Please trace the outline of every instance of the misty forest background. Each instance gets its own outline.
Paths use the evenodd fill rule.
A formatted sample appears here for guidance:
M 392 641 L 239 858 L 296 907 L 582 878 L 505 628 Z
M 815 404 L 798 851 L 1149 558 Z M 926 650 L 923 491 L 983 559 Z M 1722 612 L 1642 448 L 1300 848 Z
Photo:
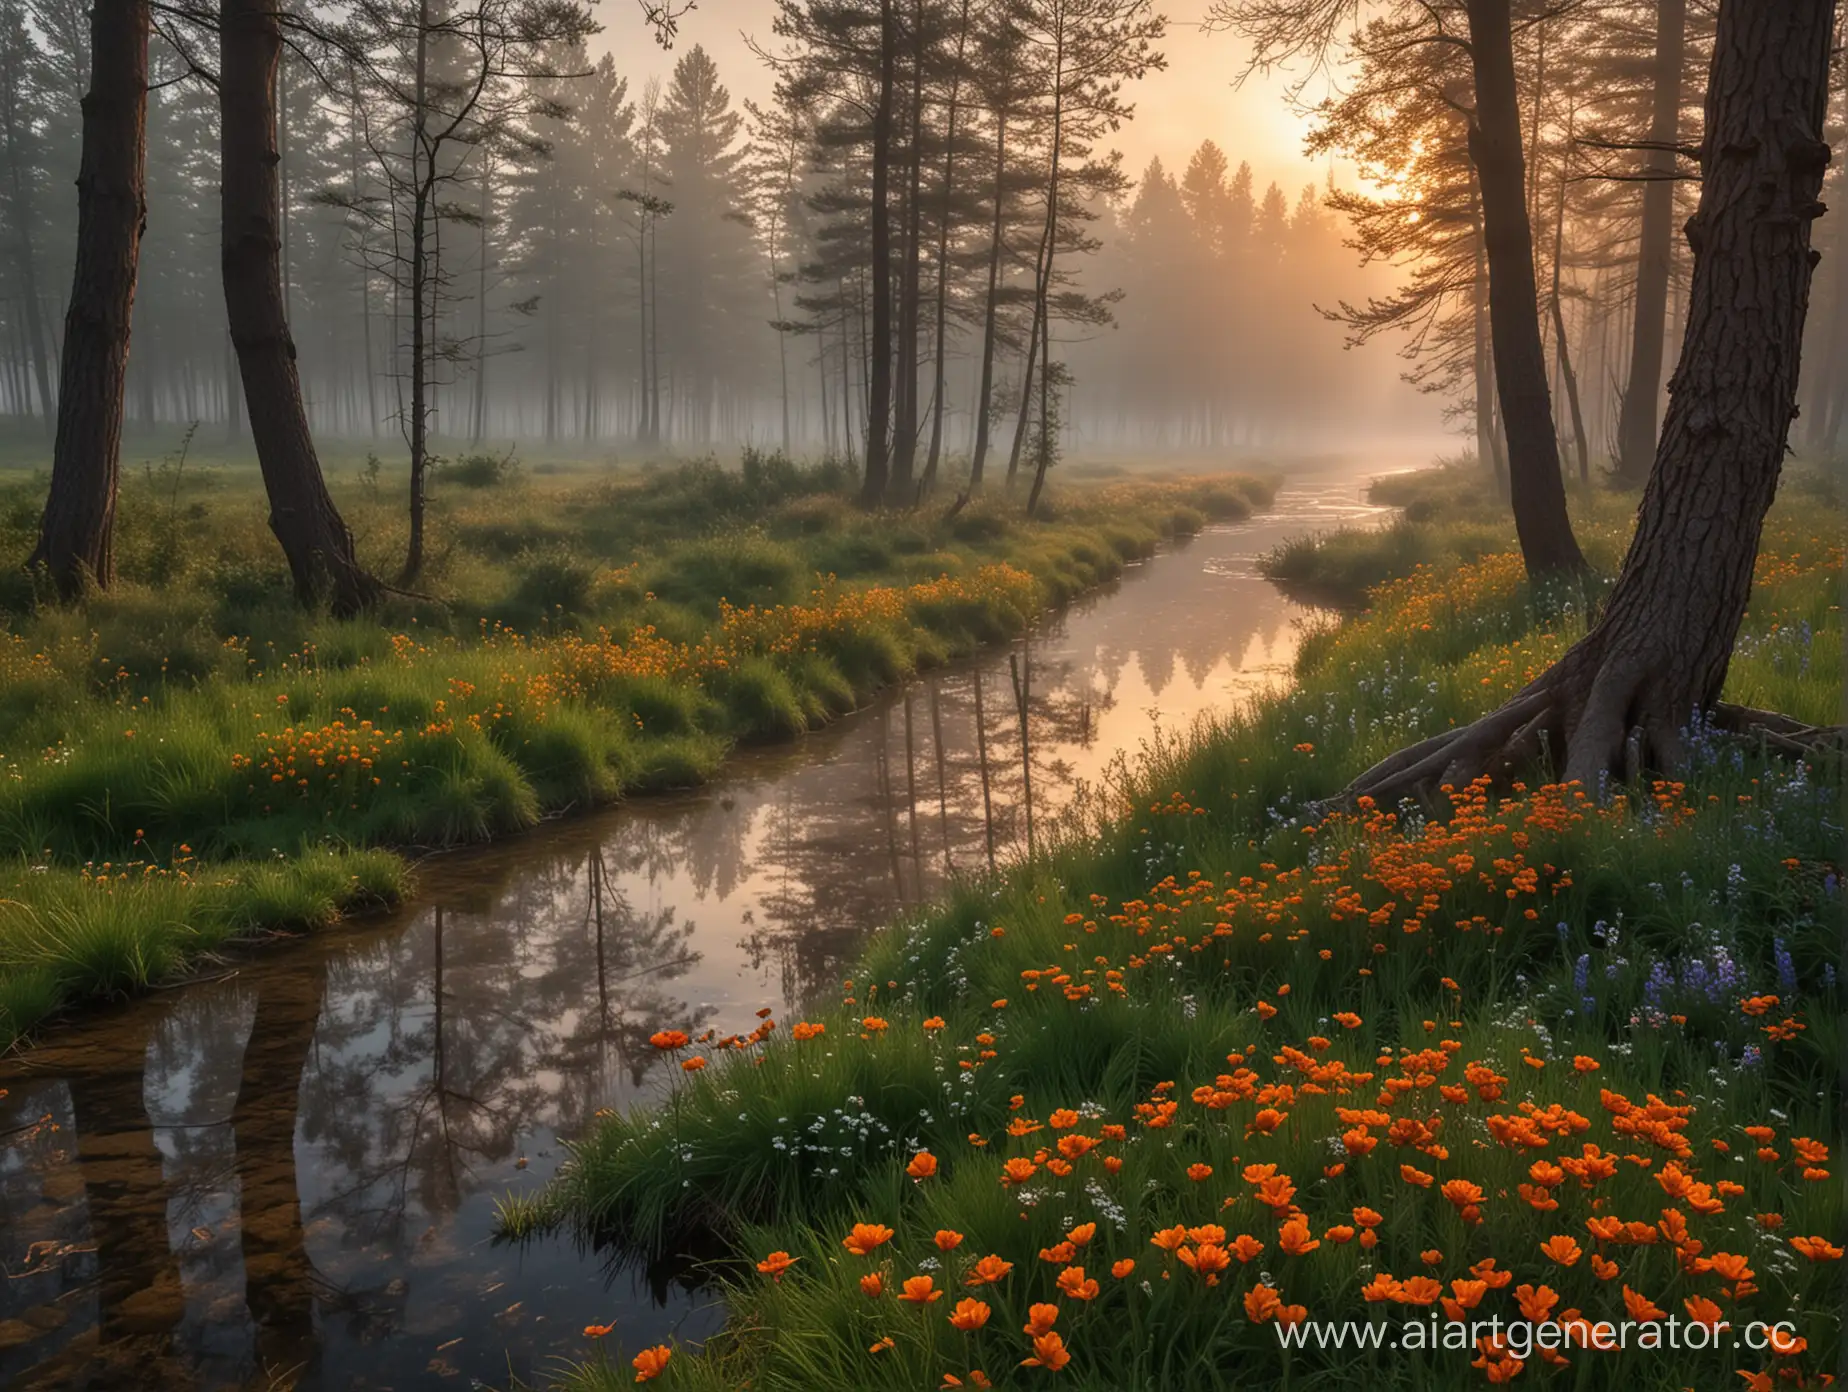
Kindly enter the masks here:
M 395 55 L 357 55 L 293 29 L 277 86 L 284 295 L 312 427 L 401 457 L 414 369 L 427 380 L 426 425 L 439 450 L 545 443 L 568 455 L 703 453 L 742 444 L 862 459 L 883 364 L 894 478 L 1032 464 L 1037 452 L 1281 449 L 1353 435 L 1352 403 L 1378 368 L 1343 344 L 1385 338 L 1476 454 L 1502 472 L 1480 211 L 1462 110 L 1443 93 L 1469 89 L 1468 55 L 1429 44 L 1413 60 L 1433 69 L 1411 85 L 1386 34 L 1314 111 L 1307 149 L 1332 171 L 1320 186 L 1259 188 L 1239 153 L 1208 140 L 1131 172 L 1109 146 L 1166 40 L 1159 16 L 1132 0 L 896 3 L 785 1 L 761 55 L 778 73 L 771 107 L 736 102 L 704 49 L 685 48 L 667 80 L 632 83 L 612 57 L 590 58 L 588 19 L 490 71 L 460 40 L 469 14 L 410 5 L 393 33 L 427 33 L 425 112 L 455 125 L 430 162 L 426 285 L 410 284 L 411 188 L 402 159 L 417 112 L 390 81 Z M 1690 257 L 1679 231 L 1698 188 L 1672 150 L 1696 139 L 1713 6 L 1656 0 L 1575 6 L 1516 28 L 1542 322 L 1567 473 L 1614 467 L 1640 481 L 1684 304 Z M 170 19 L 156 26 L 147 121 L 147 208 L 125 400 L 131 424 L 201 424 L 200 442 L 243 439 L 242 398 L 219 279 L 217 114 L 211 32 Z M 47 458 L 74 241 L 81 99 L 90 74 L 88 14 L 78 0 L 5 0 L 0 13 L 0 409 L 18 419 L 12 456 L 33 464 Z M 1825 254 L 1805 358 L 1801 444 L 1823 454 L 1840 445 L 1848 390 L 1848 276 Z M 886 353 L 875 343 L 873 184 L 883 165 L 892 321 Z M 876 98 L 886 62 L 897 101 L 882 136 Z M 1682 31 L 1672 72 L 1657 57 L 1672 18 Z

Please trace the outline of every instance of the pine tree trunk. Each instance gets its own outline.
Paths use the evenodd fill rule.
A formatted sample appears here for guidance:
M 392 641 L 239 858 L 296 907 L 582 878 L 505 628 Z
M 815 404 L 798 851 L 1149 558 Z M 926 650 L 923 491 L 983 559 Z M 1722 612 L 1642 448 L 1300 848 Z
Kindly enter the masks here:
M 1469 142 L 1480 183 L 1489 274 L 1490 325 L 1499 400 L 1507 434 L 1510 498 L 1527 572 L 1536 577 L 1578 574 L 1586 569 L 1568 518 L 1539 324 L 1531 223 L 1527 217 L 1519 104 L 1514 72 L 1508 0 L 1468 0 L 1476 101 Z
M 1355 782 L 1349 793 L 1390 803 L 1405 795 L 1524 767 L 1549 756 L 1569 780 L 1593 789 L 1606 774 L 1631 775 L 1681 764 L 1690 725 L 1709 716 L 1727 726 L 1759 729 L 1785 745 L 1813 733 L 1785 718 L 1721 706 L 1718 700 L 1750 591 L 1763 520 L 1774 498 L 1796 405 L 1799 362 L 1813 269 L 1811 225 L 1824 209 L 1818 197 L 1830 153 L 1823 136 L 1835 4 L 1818 0 L 1723 0 L 1706 102 L 1700 206 L 1687 228 L 1694 259 L 1687 325 L 1661 437 L 1625 563 L 1596 626 L 1556 664 L 1497 712 L 1400 752 Z
M 132 311 L 145 213 L 144 183 L 150 11 L 148 0 L 96 0 L 90 13 L 91 85 L 82 102 L 82 153 L 78 178 L 78 223 L 72 291 L 66 318 L 58 392 L 58 421 L 49 494 L 31 567 L 43 567 L 62 596 L 75 597 L 89 581 L 106 588 L 113 580 L 112 544 Z
M 948 259 L 954 196 L 955 158 L 962 74 L 969 23 L 970 0 L 962 0 L 952 82 L 947 104 L 943 183 L 936 253 L 935 312 L 930 440 L 922 481 L 922 491 L 928 493 L 934 488 L 941 458 L 946 386 L 945 362 L 947 313 Z
M 21 145 L 26 136 L 19 109 L 23 72 L 9 72 L 3 119 L 7 151 L 16 264 L 20 282 L 19 293 L 23 303 L 26 350 L 36 385 L 41 418 L 48 434 L 55 429 L 54 399 L 37 280 L 37 262 L 33 231 L 37 220 L 32 177 L 23 166 Z M 25 413 L 26 396 L 20 393 L 20 411 Z
M 1568 116 L 1566 135 L 1566 153 L 1562 155 L 1553 240 L 1550 302 L 1556 343 L 1556 359 L 1567 398 L 1581 483 L 1589 484 L 1589 447 L 1581 407 L 1577 375 L 1573 367 L 1561 297 L 1565 222 L 1572 142 L 1576 115 L 1575 106 Z
M 327 490 L 302 400 L 295 347 L 288 324 L 280 263 L 281 242 L 275 98 L 282 39 L 277 12 L 267 0 L 222 0 L 220 11 L 221 219 L 222 276 L 232 343 L 236 352 L 253 438 L 270 506 L 269 524 L 287 557 L 298 601 L 308 605 L 329 604 L 336 613 L 352 614 L 377 599 L 379 586 L 357 561 L 352 537 Z
M 430 419 L 426 354 L 426 307 L 431 295 L 429 236 L 430 199 L 435 177 L 425 146 L 428 95 L 427 73 L 430 26 L 429 0 L 420 0 L 415 63 L 414 114 L 410 179 L 413 189 L 413 206 L 409 239 L 410 390 L 408 432 L 410 484 L 409 489 L 409 533 L 406 557 L 400 578 L 405 585 L 415 582 L 423 567 L 426 511 L 427 442 Z
M 998 109 L 995 113 L 996 135 L 993 192 L 993 216 L 987 274 L 980 378 L 977 392 L 975 430 L 969 486 L 972 493 L 982 487 L 985 461 L 989 446 L 998 309 L 999 271 L 1004 239 L 1004 204 L 1008 113 Z
M 872 322 L 868 354 L 870 379 L 862 503 L 874 507 L 885 497 L 888 474 L 888 429 L 891 413 L 892 370 L 891 357 L 891 259 L 889 213 L 889 166 L 891 153 L 896 35 L 892 17 L 893 0 L 881 0 L 881 45 L 879 95 L 873 122 L 871 232 Z
M 1646 167 L 1651 179 L 1644 188 L 1637 270 L 1630 367 L 1619 422 L 1618 480 L 1637 487 L 1646 479 L 1656 452 L 1659 395 L 1664 354 L 1665 326 L 1672 255 L 1675 155 L 1668 149 L 1678 138 L 1687 0 L 1658 0 L 1656 51 L 1652 72 L 1653 102 Z
M 910 110 L 911 128 L 907 163 L 907 181 L 897 353 L 897 397 L 891 469 L 887 487 L 889 500 L 903 507 L 914 503 L 914 472 L 919 429 L 919 385 L 918 358 L 921 309 L 921 182 L 924 134 L 923 86 L 924 48 L 922 0 L 913 0 Z

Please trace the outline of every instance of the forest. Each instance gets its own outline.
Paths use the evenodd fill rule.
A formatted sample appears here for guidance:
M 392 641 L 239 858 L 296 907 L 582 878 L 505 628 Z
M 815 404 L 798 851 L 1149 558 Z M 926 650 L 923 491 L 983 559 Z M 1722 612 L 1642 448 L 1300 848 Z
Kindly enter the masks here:
M 470 0 L 0 0 L 0 1271 L 0 1383 L 23 1388 L 1154 1388 L 1825 1388 L 1842 1368 L 1846 708 L 1848 55 L 1834 0 L 1207 0 L 1172 15 L 1139 0 Z

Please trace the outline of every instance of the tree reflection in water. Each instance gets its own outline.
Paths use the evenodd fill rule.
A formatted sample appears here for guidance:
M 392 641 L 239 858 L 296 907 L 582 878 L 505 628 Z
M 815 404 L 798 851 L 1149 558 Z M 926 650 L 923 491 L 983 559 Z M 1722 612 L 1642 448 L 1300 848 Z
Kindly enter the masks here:
M 937 674 L 798 745 L 743 754 L 721 785 L 546 827 L 502 845 L 424 862 L 422 901 L 386 919 L 261 952 L 208 980 L 77 1024 L 0 1069 L 0 1385 L 404 1387 L 541 1377 L 553 1356 L 580 1350 L 583 1324 L 617 1322 L 611 1356 L 670 1337 L 698 1339 L 720 1318 L 677 1260 L 491 1244 L 494 1200 L 545 1180 L 597 1111 L 659 1095 L 671 1065 L 646 1043 L 660 1028 L 746 1030 L 766 1006 L 783 1022 L 837 999 L 842 968 L 868 929 L 1028 844 L 1021 723 L 1003 654 Z M 1036 839 L 1111 759 L 1283 675 L 1301 611 L 1254 578 L 1249 559 L 1286 534 L 1342 515 L 1298 487 L 1298 509 L 1206 535 L 1075 608 L 1031 640 L 1027 726 Z

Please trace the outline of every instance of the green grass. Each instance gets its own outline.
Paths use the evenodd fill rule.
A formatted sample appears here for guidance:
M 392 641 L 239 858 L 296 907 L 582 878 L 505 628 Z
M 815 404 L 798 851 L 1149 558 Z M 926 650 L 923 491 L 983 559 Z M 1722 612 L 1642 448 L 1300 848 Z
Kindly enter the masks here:
M 1158 753 L 1068 823 L 1039 858 L 893 927 L 877 939 L 835 1003 L 810 1004 L 802 1043 L 782 1020 L 764 1045 L 697 1047 L 704 1071 L 675 1070 L 669 1105 L 608 1118 L 580 1140 L 553 1187 L 502 1212 L 509 1237 L 561 1226 L 631 1251 L 669 1250 L 716 1232 L 736 1255 L 718 1267 L 733 1318 L 702 1351 L 678 1351 L 662 1386 L 930 1388 L 979 1368 L 998 1385 L 1110 1387 L 1479 1387 L 1473 1352 L 1282 1352 L 1272 1319 L 1252 1319 L 1244 1298 L 1262 1283 L 1316 1320 L 1444 1319 L 1439 1307 L 1362 1301 L 1373 1274 L 1467 1282 L 1486 1259 L 1513 1282 L 1481 1292 L 1475 1318 L 1519 1318 L 1514 1289 L 1545 1284 L 1590 1320 L 1629 1318 L 1623 1286 L 1686 1320 L 1688 1299 L 1713 1299 L 1733 1321 L 1790 1319 L 1810 1349 L 1786 1360 L 1746 1351 L 1568 1353 L 1568 1369 L 1528 1358 L 1521 1385 L 1723 1387 L 1775 1363 L 1815 1378 L 1840 1349 L 1839 1263 L 1806 1261 L 1788 1238 L 1842 1235 L 1840 1156 L 1802 1160 L 1797 1142 L 1835 1146 L 1842 915 L 1840 770 L 1804 768 L 1708 737 L 1681 778 L 1602 804 L 1535 787 L 1437 819 L 1337 815 L 1304 825 L 1298 812 L 1395 747 L 1489 709 L 1583 631 L 1584 604 L 1529 590 L 1516 557 L 1494 554 L 1422 568 L 1374 590 L 1370 607 L 1304 645 L 1295 689 Z M 1813 719 L 1839 704 L 1841 517 L 1793 496 L 1773 515 L 1729 695 L 1772 694 Z M 1714 1271 L 1687 1270 L 1672 1245 L 1594 1240 L 1589 1219 L 1657 1224 L 1674 1209 L 1707 1256 L 1744 1256 L 1759 1290 L 1735 1295 Z M 1212 1285 L 1150 1238 L 1174 1224 L 1251 1235 L 1265 1250 Z M 1056 1374 L 1020 1363 L 1036 1351 L 1021 1325 L 1037 1302 L 1052 1304 L 1071 1362 Z M 1580 1158 L 1587 1141 L 1616 1159 L 1613 1174 L 1537 1184 L 1532 1164 Z M 1259 1202 L 1245 1166 L 1274 1164 L 1296 1187 L 1280 1214 Z M 566 1386 L 630 1385 L 625 1352 L 584 1362 Z M 1593 554 L 1615 556 L 1623 532 L 1618 520 L 1580 521 Z M 1014 1265 L 1000 1284 L 965 1285 L 974 1258 L 994 1252 Z M 985 1328 L 960 1334 L 946 1318 L 963 1297 L 992 1306 Z M 1670 1128 L 1617 1127 L 1619 1111 L 1654 1097 Z M 856 1221 L 893 1230 L 868 1257 L 842 1250 Z M 928 1274 L 944 1299 L 924 1305 L 896 1300 L 901 1281 Z M 1539 1252 L 1553 1234 L 1572 1235 L 1587 1255 L 1566 1267 Z M 1480 1187 L 1476 1223 L 1440 1192 L 1453 1179 Z M 1300 1210 L 1315 1250 L 1285 1253 L 1283 1219 Z M 1077 1135 L 1096 1145 L 1055 1175 L 1058 1139 Z M 1069 1265 L 1101 1287 L 1088 1301 L 1056 1286 Z M 798 1260 L 776 1281 L 752 1268 L 775 1250 Z M 1535 1111 L 1561 1129 L 1499 1141 Z M 1361 1246 L 1354 1209 L 1377 1211 L 1376 1246 Z M 1075 1224 L 1099 1226 L 1081 1250 L 1057 1250 Z M 1696 1183 L 1740 1188 L 1681 1194 L 1672 1161 Z M 920 1150 L 938 1162 L 929 1178 L 906 1174 Z M 964 1234 L 947 1255 L 932 1239 L 939 1229 Z M 1429 1189 L 1401 1178 L 1401 1164 L 1434 1177 Z M 1769 1127 L 1766 1156 L 1743 1127 Z
M 434 484 L 427 597 L 396 596 L 378 614 L 341 622 L 294 607 L 252 470 L 175 456 L 127 474 L 120 507 L 117 584 L 75 606 L 51 605 L 16 565 L 0 589 L 0 857 L 72 874 L 85 865 L 201 859 L 238 876 L 253 861 L 289 860 L 333 847 L 418 849 L 484 840 L 528 828 L 544 815 L 707 779 L 737 744 L 790 739 L 857 706 L 888 683 L 1021 631 L 1039 615 L 1208 519 L 1244 517 L 1271 497 L 1270 482 L 1206 476 L 1062 487 L 1031 522 L 1017 500 L 996 492 L 957 512 L 866 513 L 852 504 L 852 471 L 749 453 L 738 470 L 702 463 L 551 476 L 490 460 L 458 465 Z M 403 542 L 399 504 L 336 467 L 333 480 L 368 561 L 388 573 Z M 93 972 L 97 995 L 176 970 L 189 942 L 137 908 L 122 921 L 148 924 L 146 958 L 133 972 Z M 22 561 L 30 549 L 43 480 L 0 486 L 0 556 Z M 23 877 L 15 896 L 46 943 L 39 900 L 50 880 Z M 80 999 L 84 974 L 73 969 L 51 994 L 21 987 L 20 1001 Z M 9 1012 L 9 1038 L 39 1013 L 22 1007 Z M 0 975 L 28 974 L 24 957 L 0 959 Z
M 1516 544 L 1511 516 L 1494 494 L 1492 480 L 1472 464 L 1452 465 L 1380 477 L 1370 484 L 1367 497 L 1374 504 L 1396 508 L 1399 514 L 1390 525 L 1378 528 L 1345 528 L 1291 538 L 1260 559 L 1260 571 L 1288 593 L 1344 610 L 1359 610 L 1374 587 L 1422 568 L 1447 569 L 1510 549 Z M 1620 558 L 1616 551 L 1636 502 L 1632 495 L 1577 491 L 1570 504 L 1594 567 L 1609 574 Z
M 162 982 L 225 944 L 266 932 L 302 932 L 327 925 L 342 915 L 395 902 L 405 891 L 405 862 L 386 852 L 342 852 L 327 849 L 273 861 L 241 864 L 199 864 L 183 853 L 165 866 L 143 857 L 74 869 L 16 861 L 0 870 L 0 1049 L 9 1045 L 35 1023 L 75 1000 L 121 998 Z

